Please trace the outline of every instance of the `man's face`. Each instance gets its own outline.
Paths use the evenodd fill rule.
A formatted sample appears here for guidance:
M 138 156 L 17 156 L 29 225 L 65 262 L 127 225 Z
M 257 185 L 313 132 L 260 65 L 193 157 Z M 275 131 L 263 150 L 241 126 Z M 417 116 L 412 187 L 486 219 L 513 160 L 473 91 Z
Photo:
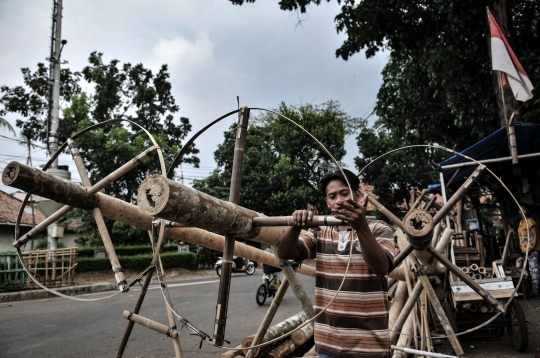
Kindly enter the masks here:
M 336 206 L 336 202 L 339 201 L 345 202 L 349 198 L 351 198 L 349 187 L 344 182 L 339 179 L 331 180 L 326 188 L 326 195 L 325 199 L 328 206 L 333 210 Z M 353 192 L 352 195 L 352 199 L 357 202 L 357 193 Z

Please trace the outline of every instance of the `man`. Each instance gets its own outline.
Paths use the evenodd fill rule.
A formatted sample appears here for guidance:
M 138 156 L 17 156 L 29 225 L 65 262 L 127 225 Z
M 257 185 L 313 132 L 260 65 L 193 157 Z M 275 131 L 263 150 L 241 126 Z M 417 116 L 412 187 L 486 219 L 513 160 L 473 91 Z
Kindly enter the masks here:
M 388 324 L 388 312 L 387 281 L 385 276 L 393 266 L 394 248 L 393 232 L 387 224 L 381 221 L 368 221 L 366 217 L 367 195 L 359 200 L 359 180 L 351 171 L 343 170 L 351 187 L 351 192 L 342 173 L 338 171 L 324 176 L 320 181 L 319 190 L 324 196 L 327 204 L 336 218 L 347 221 L 350 226 L 326 227 L 311 231 L 299 238 L 301 231 L 313 217 L 313 212 L 305 210 L 297 210 L 293 214 L 295 224 L 284 233 L 278 245 L 278 255 L 284 259 L 297 259 L 316 258 L 316 272 L 315 309 L 317 313 L 327 306 L 335 295 L 345 275 L 351 247 L 351 236 L 353 245 L 351 262 L 341 291 L 325 312 L 316 319 L 315 328 L 315 344 L 320 358 L 377 357 L 389 357 L 390 347 Z
M 520 247 L 524 255 L 528 250 L 528 268 L 532 281 L 532 292 L 531 296 L 539 296 L 540 276 L 540 240 L 538 240 L 538 234 L 535 221 L 529 217 L 529 211 L 527 205 L 521 205 L 521 208 L 527 220 L 521 220 L 519 224 L 518 231 L 520 242 Z

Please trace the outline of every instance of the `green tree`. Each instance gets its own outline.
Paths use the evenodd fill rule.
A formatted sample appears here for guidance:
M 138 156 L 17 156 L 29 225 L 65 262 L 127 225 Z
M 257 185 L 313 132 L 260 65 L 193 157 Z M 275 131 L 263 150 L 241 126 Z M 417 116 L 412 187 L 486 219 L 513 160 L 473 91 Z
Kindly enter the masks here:
M 305 207 L 309 201 L 321 210 L 326 206 L 317 190 L 317 183 L 322 175 L 335 169 L 334 164 L 323 150 L 306 134 L 290 122 L 271 113 L 266 113 L 251 119 L 246 140 L 240 205 L 268 215 L 287 215 L 296 209 Z M 351 117 L 344 112 L 337 101 L 330 101 L 320 105 L 305 104 L 298 106 L 288 106 L 282 102 L 278 111 L 302 126 L 324 144 L 339 162 L 345 154 L 343 137 L 362 121 Z M 208 178 L 195 182 L 192 187 L 224 200 L 228 200 L 234 149 L 236 123 L 224 134 L 225 138 L 214 154 L 218 167 Z
M 360 166 L 388 150 L 411 144 L 436 143 L 461 150 L 489 134 L 504 124 L 501 99 L 496 75 L 492 73 L 489 49 L 489 29 L 486 13 L 486 5 L 490 8 L 533 83 L 540 79 L 540 49 L 538 45 L 540 29 L 540 1 L 496 0 L 413 0 L 373 1 L 338 0 L 342 11 L 335 17 L 337 31 L 346 34 L 346 39 L 336 51 L 336 56 L 346 60 L 362 50 L 368 58 L 383 50 L 390 57 L 382 72 L 383 84 L 379 90 L 375 109 L 378 119 L 372 130 L 360 134 L 358 138 L 360 156 L 355 162 Z M 402 202 L 394 193 L 402 191 L 400 181 L 407 179 L 411 186 L 426 182 L 434 176 L 428 165 L 428 160 L 439 160 L 438 156 L 428 151 L 419 157 L 412 157 L 409 166 L 399 165 L 402 170 L 391 165 L 391 158 L 377 171 L 377 175 L 367 174 L 366 178 L 387 203 Z M 534 98 L 523 104 L 515 102 L 510 92 L 505 91 L 507 112 L 520 108 L 521 121 L 540 124 L 540 99 Z M 319 5 L 322 0 L 282 0 L 278 3 L 283 10 L 306 12 L 310 5 Z M 229 0 L 238 5 L 255 0 Z M 415 167 L 413 172 L 405 168 Z
M 170 165 L 175 155 L 181 148 L 181 143 L 191 129 L 189 119 L 184 117 L 174 118 L 179 109 L 172 94 L 167 66 L 163 65 L 155 74 L 141 64 L 133 65 L 115 59 L 105 64 L 102 53 L 94 52 L 89 56 L 89 64 L 79 72 L 72 72 L 68 69 L 62 69 L 61 95 L 62 99 L 63 115 L 58 133 L 60 144 L 75 133 L 89 126 L 109 119 L 122 117 L 139 124 L 153 135 L 164 154 L 166 165 Z M 76 140 L 81 150 L 81 156 L 92 183 L 95 183 L 152 145 L 146 134 L 136 126 L 125 122 L 118 122 L 88 133 Z M 32 73 L 28 68 L 22 69 L 24 85 L 11 88 L 3 85 L 0 89 L 0 115 L 10 112 L 21 116 L 16 123 L 28 139 L 45 142 L 47 126 L 45 120 L 48 109 L 48 74 L 43 64 L 38 64 L 38 70 Z M 141 164 L 138 168 L 127 173 L 104 189 L 105 193 L 129 202 L 134 200 L 141 181 L 160 169 L 157 157 Z M 95 238 L 96 230 L 92 220 L 83 218 L 79 233 L 89 239 Z M 198 166 L 199 160 L 196 156 L 199 150 L 192 146 L 184 158 L 184 162 Z M 81 92 L 81 81 L 93 85 L 93 91 L 89 93 Z M 123 240 L 126 231 L 118 229 L 117 240 Z M 107 221 L 110 233 L 114 223 Z M 147 235 L 141 231 L 141 235 Z

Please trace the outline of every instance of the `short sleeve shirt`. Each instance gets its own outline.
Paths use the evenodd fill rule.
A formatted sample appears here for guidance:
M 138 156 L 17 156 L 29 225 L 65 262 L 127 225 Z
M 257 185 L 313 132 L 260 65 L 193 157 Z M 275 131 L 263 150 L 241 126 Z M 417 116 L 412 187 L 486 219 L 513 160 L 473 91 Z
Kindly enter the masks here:
M 351 232 L 353 237 L 351 262 L 342 288 L 338 295 L 323 314 L 315 320 L 315 341 L 318 352 L 335 358 L 358 357 L 388 357 L 390 350 L 388 323 L 389 304 L 387 294 L 387 279 L 376 276 L 366 264 L 356 232 L 352 231 L 340 231 L 335 227 L 322 227 L 321 231 L 311 232 L 300 237 L 298 247 L 301 259 L 308 258 L 316 258 L 315 309 L 317 313 L 323 310 L 336 294 L 345 274 L 351 247 Z M 395 250 L 393 231 L 385 222 L 372 220 L 368 222 L 371 232 L 388 257 L 392 266 Z

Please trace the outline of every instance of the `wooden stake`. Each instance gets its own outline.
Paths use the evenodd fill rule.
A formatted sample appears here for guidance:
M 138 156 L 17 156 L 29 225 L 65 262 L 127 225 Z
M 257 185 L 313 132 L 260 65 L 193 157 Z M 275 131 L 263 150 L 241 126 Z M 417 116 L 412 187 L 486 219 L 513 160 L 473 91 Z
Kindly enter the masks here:
M 216 312 L 216 317 L 213 335 L 213 344 L 217 346 L 222 346 L 224 341 L 228 307 L 233 258 L 236 236 L 233 232 L 225 235 L 225 240 L 223 252 L 222 271 L 218 293 Z M 240 196 L 243 162 L 249 116 L 249 107 L 242 107 L 239 116 L 234 153 L 229 202 L 233 204 L 238 204 Z
M 282 282 L 278 289 L 274 298 L 271 303 L 269 308 L 256 333 L 251 343 L 248 343 L 244 340 L 241 347 L 249 347 L 257 345 L 263 342 L 266 333 L 278 309 L 289 286 L 289 283 L 286 277 L 285 277 Z M 244 350 L 244 354 L 249 358 L 253 356 L 257 356 L 260 350 L 259 348 L 252 350 Z

